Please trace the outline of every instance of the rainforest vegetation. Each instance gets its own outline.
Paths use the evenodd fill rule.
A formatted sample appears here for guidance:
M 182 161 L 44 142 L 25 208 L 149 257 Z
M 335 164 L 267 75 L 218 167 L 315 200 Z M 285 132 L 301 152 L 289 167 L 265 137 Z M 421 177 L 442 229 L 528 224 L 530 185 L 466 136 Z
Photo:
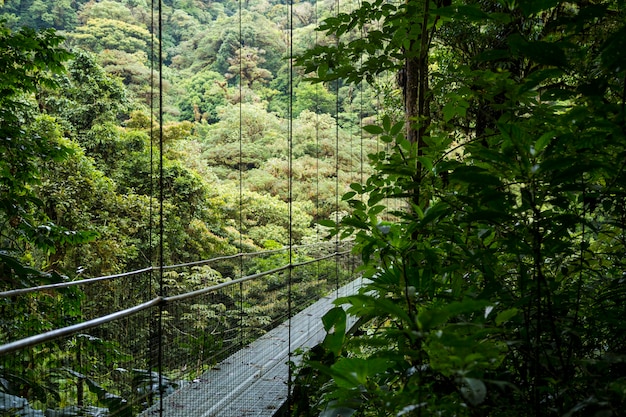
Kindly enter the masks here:
M 289 65 L 286 32 L 287 5 L 263 2 L 239 11 L 239 3 L 163 2 L 163 44 L 162 99 L 164 103 L 162 155 L 158 155 L 158 119 L 150 112 L 158 93 L 151 77 L 159 47 L 151 37 L 151 3 L 143 1 L 35 1 L 6 1 L 2 7 L 3 89 L 3 128 L 12 141 L 3 142 L 2 247 L 37 269 L 59 271 L 72 277 L 79 266 L 84 275 L 93 276 L 116 273 L 144 266 L 149 258 L 149 206 L 156 176 L 156 161 L 163 157 L 166 265 L 238 251 L 242 241 L 247 249 L 264 247 L 270 241 L 287 244 L 288 157 Z M 341 86 L 339 103 L 326 86 L 305 84 L 300 73 L 293 76 L 293 227 L 295 244 L 312 237 L 312 223 L 335 212 L 335 177 L 344 189 L 361 175 L 361 161 L 372 147 L 370 140 L 362 154 L 358 132 L 360 118 L 376 114 L 376 100 L 356 94 L 353 86 Z M 293 35 L 294 49 L 302 50 L 314 44 L 315 13 L 310 3 L 301 4 Z M 244 212 L 241 223 L 237 207 L 242 187 Z M 333 116 L 337 108 L 340 116 L 338 133 Z M 339 152 L 335 150 L 336 132 L 339 136 Z
M 263 250 L 275 251 L 291 243 L 308 248 L 291 257 L 274 251 L 252 261 L 232 261 L 165 272 L 159 282 L 145 275 L 90 285 L 0 297 L 0 344 L 75 324 L 138 304 L 158 295 L 176 295 L 326 254 L 312 245 L 326 240 L 327 234 L 317 223 L 349 208 L 336 197 L 369 172 L 365 156 L 376 148 L 375 140 L 360 134 L 361 119 L 375 116 L 379 109 L 375 88 L 363 91 L 338 83 L 314 86 L 304 81 L 303 70 L 290 69 L 289 49 L 303 51 L 315 43 L 316 10 L 311 2 L 296 6 L 291 24 L 286 3 L 265 1 L 255 3 L 180 1 L 162 1 L 162 38 L 157 37 L 156 1 L 0 1 L 0 292 L 116 274 L 161 264 L 170 265 Z M 137 319 L 113 330 L 104 328 L 2 358 L 0 362 L 0 415 L 39 410 L 57 415 L 94 414 L 105 412 L 136 413 L 149 404 L 152 358 L 131 350 L 147 345 L 151 323 Z M 203 351 L 206 361 L 192 367 L 196 376 L 228 352 L 219 333 L 229 326 L 246 327 L 246 342 L 285 318 L 284 276 L 275 273 L 256 286 L 244 286 L 245 294 L 227 294 L 180 307 L 178 323 L 168 322 L 167 338 L 171 360 L 185 361 L 190 352 Z M 325 279 L 338 276 L 334 261 L 297 269 L 292 282 L 302 290 L 293 300 L 299 308 L 337 285 Z M 187 343 L 180 336 L 195 331 L 206 334 Z M 180 369 L 185 364 L 172 362 L 167 369 Z
M 1 8 L 0 185 L 0 283 L 2 290 L 136 269 L 155 262 L 154 208 L 157 184 L 162 192 L 163 263 L 175 263 L 290 244 L 324 240 L 323 229 L 354 240 L 370 283 L 361 293 L 339 301 L 361 320 L 353 335 L 345 336 L 345 310 L 336 308 L 323 318 L 328 335 L 322 344 L 308 352 L 294 379 L 293 415 L 356 416 L 619 416 L 626 405 L 625 253 L 626 249 L 626 21 L 624 0 L 564 2 L 559 0 L 299 2 L 252 0 L 240 2 L 163 1 L 161 43 L 154 42 L 152 6 L 145 0 L 70 1 L 6 0 Z M 1 342 L 56 327 L 86 313 L 70 301 L 84 295 L 69 291 L 58 308 L 53 297 L 38 298 L 36 311 L 3 298 Z M 167 288 L 183 292 L 224 278 L 227 270 L 168 275 Z M 162 50 L 162 118 L 154 115 L 155 50 Z M 214 317 L 217 310 L 204 303 L 192 311 Z M 33 363 L 22 357 L 15 366 L 33 375 Z M 45 311 L 62 308 L 57 322 Z M 174 343 L 179 354 L 189 347 Z M 363 167 L 366 154 L 372 168 Z M 293 68 L 290 53 L 298 57 Z
M 626 161 L 626 18 L 624 1 L 435 1 L 409 0 L 397 3 L 370 1 L 323 21 L 321 32 L 339 38 L 335 44 L 319 45 L 298 58 L 316 82 L 370 83 L 386 72 L 396 73 L 401 92 L 394 107 L 386 108 L 381 121 L 363 128 L 390 146 L 370 156 L 375 173 L 342 197 L 354 210 L 335 226 L 335 233 L 356 238 L 356 249 L 366 264 L 363 275 L 372 281 L 361 293 L 337 301 L 363 321 L 352 337 L 345 337 L 345 310 L 336 307 L 323 320 L 329 334 L 323 343 L 304 355 L 309 359 L 296 378 L 294 415 L 352 416 L 623 416 L 626 397 L 625 339 Z M 389 200 L 405 203 L 389 213 Z M 355 29 L 359 37 L 344 36 Z

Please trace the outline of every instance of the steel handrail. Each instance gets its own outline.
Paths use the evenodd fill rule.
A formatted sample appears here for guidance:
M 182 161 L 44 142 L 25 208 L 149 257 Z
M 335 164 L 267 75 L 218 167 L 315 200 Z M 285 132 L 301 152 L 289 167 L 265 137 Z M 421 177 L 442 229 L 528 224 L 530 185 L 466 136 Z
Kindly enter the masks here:
M 223 256 L 202 260 L 185 263 L 171 265 L 167 265 L 162 267 L 156 266 L 152 266 L 137 270 L 116 274 L 85 279 L 44 285 L 33 287 L 21 288 L 0 292 L 0 298 L 5 298 L 30 293 L 46 290 L 64 288 L 81 285 L 91 284 L 97 282 L 132 276 L 144 273 L 187 267 L 203 265 L 215 262 L 243 257 L 269 254 L 282 252 L 290 249 L 288 246 L 278 249 L 253 252 L 241 252 L 236 254 Z M 291 249 L 307 248 L 317 244 L 310 245 L 300 245 L 291 247 Z
M 57 339 L 65 336 L 69 336 L 80 332 L 106 323 L 112 321 L 130 316 L 151 307 L 156 306 L 163 302 L 163 297 L 157 297 L 151 300 L 130 308 L 118 311 L 114 313 L 80 323 L 28 337 L 4 344 L 0 346 L 0 356 L 6 354 Z
M 341 252 L 337 252 L 321 257 L 298 263 L 291 263 L 280 267 L 250 275 L 201 289 L 178 295 L 165 297 L 159 296 L 141 304 L 81 323 L 80 323 L 10 342 L 0 346 L 0 356 L 67 336 L 116 320 L 130 316 L 149 308 L 174 302 L 185 300 L 216 291 L 223 288 L 263 277 L 271 274 L 321 261 L 350 253 L 348 250 Z

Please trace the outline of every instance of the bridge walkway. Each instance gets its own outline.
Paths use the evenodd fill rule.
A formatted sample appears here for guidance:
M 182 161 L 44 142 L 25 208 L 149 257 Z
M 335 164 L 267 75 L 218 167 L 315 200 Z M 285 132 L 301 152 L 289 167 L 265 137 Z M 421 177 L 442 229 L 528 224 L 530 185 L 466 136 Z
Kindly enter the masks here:
M 192 382 L 187 383 L 172 394 L 163 399 L 163 417 L 272 417 L 286 403 L 288 391 L 288 367 L 289 353 L 299 348 L 311 347 L 321 342 L 326 334 L 320 318 L 334 306 L 333 301 L 338 297 L 355 293 L 361 285 L 361 279 L 357 279 L 318 301 L 282 324 L 267 333 L 248 346 L 238 351 Z M 145 417 L 159 416 L 159 403 L 141 413 Z M 354 324 L 354 319 L 349 317 L 348 329 Z M 289 329 L 291 325 L 291 344 L 289 344 Z

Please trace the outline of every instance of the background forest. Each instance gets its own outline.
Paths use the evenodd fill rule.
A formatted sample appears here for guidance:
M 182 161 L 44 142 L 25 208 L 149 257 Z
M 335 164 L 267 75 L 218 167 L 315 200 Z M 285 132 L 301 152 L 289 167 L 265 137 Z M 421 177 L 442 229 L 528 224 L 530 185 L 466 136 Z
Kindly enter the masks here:
M 250 2 L 241 12 L 238 2 L 165 1 L 163 11 L 163 97 L 164 105 L 163 146 L 165 241 L 165 265 L 288 243 L 288 128 L 292 122 L 293 243 L 311 242 L 319 238 L 312 224 L 338 210 L 335 193 L 363 175 L 363 162 L 373 144 L 358 133 L 361 120 L 376 113 L 373 89 L 357 92 L 353 86 L 310 85 L 295 73 L 293 87 L 289 79 L 287 6 L 279 2 Z M 97 276 L 135 269 L 150 263 L 150 204 L 154 205 L 158 145 L 158 121 L 151 113 L 151 75 L 159 45 L 152 45 L 150 3 L 145 1 L 6 1 L 0 9 L 4 40 L 22 25 L 36 29 L 54 28 L 63 41 L 57 46 L 73 53 L 65 63 L 68 71 L 50 76 L 50 83 L 30 86 L 37 95 L 26 103 L 17 93 L 23 87 L 9 70 L 4 74 L 15 97 L 3 97 L 4 107 L 22 122 L 21 140 L 36 131 L 49 146 L 59 148 L 54 155 L 29 142 L 31 153 L 17 160 L 18 148 L 3 144 L 2 172 L 23 171 L 22 163 L 30 166 L 29 178 L 2 186 L 21 195 L 19 206 L 4 198 L 1 216 L 2 246 L 16 252 L 30 266 L 67 275 Z M 301 51 L 315 43 L 316 11 L 312 3 L 304 2 L 296 6 L 292 49 Z M 332 14 L 331 3 L 315 6 Z M 293 107 L 292 121 L 287 120 L 290 99 Z M 53 63 L 37 63 L 43 72 Z M 12 46 L 5 42 L 3 52 L 9 53 Z M 339 126 L 332 115 L 339 114 Z M 59 55 L 54 64 L 62 65 Z

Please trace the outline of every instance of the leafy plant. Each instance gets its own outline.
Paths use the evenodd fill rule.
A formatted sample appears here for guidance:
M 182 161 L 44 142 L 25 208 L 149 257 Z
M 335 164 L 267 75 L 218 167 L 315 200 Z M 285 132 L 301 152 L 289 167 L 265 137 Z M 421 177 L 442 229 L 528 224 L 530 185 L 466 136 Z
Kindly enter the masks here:
M 518 6 L 457 2 L 446 4 L 410 1 L 398 6 L 375 2 L 325 21 L 321 29 L 336 36 L 383 17 L 382 30 L 371 30 L 362 38 L 342 45 L 317 47 L 300 59 L 309 71 L 316 70 L 318 81 L 341 78 L 357 83 L 387 69 L 401 69 L 405 119 L 397 121 L 386 115 L 379 124 L 363 128 L 388 146 L 370 157 L 376 172 L 343 197 L 354 210 L 336 226 L 335 233 L 356 238 L 356 250 L 366 262 L 363 275 L 371 281 L 360 294 L 339 300 L 362 324 L 354 337 L 345 337 L 345 317 L 335 309 L 325 317 L 327 340 L 311 351 L 296 380 L 298 415 L 618 415 L 626 398 L 612 380 L 623 359 L 623 324 L 616 319 L 621 301 L 624 242 L 624 165 L 626 145 L 623 55 L 608 60 L 623 29 L 623 4 L 572 6 L 559 2 L 532 2 Z M 416 71 L 433 60 L 439 65 L 440 72 Z M 601 21 L 603 28 L 586 37 L 586 31 Z M 355 60 L 351 54 L 368 54 L 363 61 Z

